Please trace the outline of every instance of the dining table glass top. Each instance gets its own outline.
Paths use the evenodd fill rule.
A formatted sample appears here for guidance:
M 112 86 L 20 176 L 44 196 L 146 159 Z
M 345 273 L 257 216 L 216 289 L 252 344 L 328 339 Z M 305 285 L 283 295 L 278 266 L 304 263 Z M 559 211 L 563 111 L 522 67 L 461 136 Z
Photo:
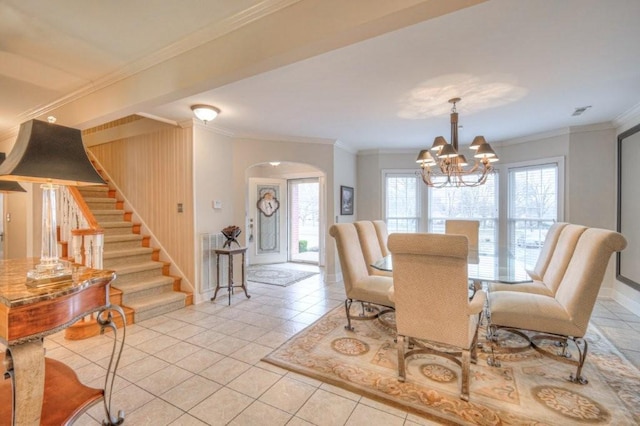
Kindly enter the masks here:
M 470 251 L 468 258 L 468 277 L 473 280 L 488 282 L 517 283 L 530 282 L 531 279 L 526 272 L 525 266 L 523 262 L 517 259 L 506 250 L 502 250 L 495 253 L 479 253 L 476 251 Z M 391 253 L 370 265 L 379 270 L 393 272 L 393 261 Z

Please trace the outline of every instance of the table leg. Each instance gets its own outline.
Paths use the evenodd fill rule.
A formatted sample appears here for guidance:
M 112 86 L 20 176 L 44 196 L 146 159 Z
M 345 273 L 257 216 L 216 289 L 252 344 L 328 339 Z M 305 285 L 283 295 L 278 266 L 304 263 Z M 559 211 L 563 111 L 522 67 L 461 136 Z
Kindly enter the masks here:
M 221 287 L 220 286 L 220 254 L 216 252 L 216 271 L 217 275 L 216 286 L 213 297 L 212 296 L 211 301 L 215 300 L 217 295 L 217 293 Z
M 230 253 L 228 256 L 229 261 L 228 266 L 228 305 L 230 305 L 232 289 L 233 289 L 233 257 Z
M 245 252 L 242 252 L 242 288 L 244 291 L 247 298 L 249 298 L 251 297 L 248 293 L 246 285 L 245 266 Z
M 42 338 L 38 340 L 22 344 L 11 345 L 7 348 L 5 358 L 5 378 L 11 378 L 13 399 L 12 422 L 13 426 L 27 426 L 40 424 L 40 419 L 42 410 L 44 390 L 45 364 L 43 343 Z

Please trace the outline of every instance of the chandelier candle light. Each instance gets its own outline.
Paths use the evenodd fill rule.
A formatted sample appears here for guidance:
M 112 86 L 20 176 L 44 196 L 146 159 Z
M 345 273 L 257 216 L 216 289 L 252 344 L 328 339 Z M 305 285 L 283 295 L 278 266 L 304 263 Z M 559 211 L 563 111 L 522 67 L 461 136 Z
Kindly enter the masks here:
M 467 169 L 468 164 L 465 156 L 459 153 L 458 140 L 458 114 L 456 110 L 456 104 L 461 98 L 453 98 L 448 101 L 453 105 L 450 116 L 451 132 L 451 143 L 448 143 L 443 136 L 436 137 L 431 148 L 436 153 L 432 155 L 428 150 L 421 150 L 416 161 L 422 167 L 420 172 L 423 182 L 428 186 L 437 188 L 448 186 L 460 187 L 465 186 L 478 186 L 485 183 L 489 174 L 494 171 L 491 163 L 498 161 L 498 157 L 483 136 L 476 136 L 469 147 L 474 153 L 474 165 Z

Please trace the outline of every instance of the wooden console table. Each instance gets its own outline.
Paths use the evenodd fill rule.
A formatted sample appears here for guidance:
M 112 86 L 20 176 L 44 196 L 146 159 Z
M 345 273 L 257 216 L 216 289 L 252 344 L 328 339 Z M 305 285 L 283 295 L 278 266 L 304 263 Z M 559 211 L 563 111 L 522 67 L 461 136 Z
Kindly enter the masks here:
M 217 282 L 214 294 L 211 300 L 215 300 L 218 292 L 221 288 L 226 287 L 228 290 L 228 305 L 230 305 L 231 297 L 234 288 L 242 288 L 247 298 L 252 297 L 247 293 L 245 270 L 245 258 L 247 247 L 238 247 L 236 248 L 232 248 L 214 249 L 216 256 Z M 237 254 L 241 254 L 242 260 L 242 279 L 240 285 L 235 285 L 233 274 L 234 273 L 233 264 L 233 256 Z M 220 256 L 224 255 L 228 256 L 228 282 L 226 286 L 221 286 L 221 279 Z
M 112 312 L 118 312 L 124 320 L 124 314 L 119 306 L 111 306 L 109 302 L 109 290 L 111 281 L 116 278 L 113 271 L 92 269 L 78 265 L 73 265 L 71 278 L 37 287 L 27 285 L 26 271 L 34 268 L 39 259 L 21 259 L 17 260 L 0 260 L 0 341 L 7 347 L 4 360 L 6 381 L 0 380 L 0 424 L 27 426 L 43 424 L 68 424 L 94 403 L 103 398 L 107 418 L 102 424 L 109 425 L 123 424 L 124 418 L 122 411 L 116 417 L 112 417 L 110 404 L 105 397 L 105 392 L 111 393 L 119 358 L 124 342 L 124 327 L 122 339 L 118 340 L 116 328 L 112 321 Z M 114 349 L 112 353 L 117 355 L 117 359 L 112 360 L 107 371 L 104 389 L 94 389 L 82 385 L 73 371 L 61 362 L 45 358 L 43 338 L 66 328 L 79 319 L 97 312 L 97 320 L 101 326 L 111 328 L 114 333 Z

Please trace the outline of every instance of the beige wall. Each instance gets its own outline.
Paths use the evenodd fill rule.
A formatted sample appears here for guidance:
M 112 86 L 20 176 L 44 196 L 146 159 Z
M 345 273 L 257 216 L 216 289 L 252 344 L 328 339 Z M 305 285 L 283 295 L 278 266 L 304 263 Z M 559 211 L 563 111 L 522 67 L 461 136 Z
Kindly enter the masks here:
M 183 285 L 187 290 L 195 283 L 194 250 L 194 241 L 193 160 L 192 128 L 181 129 L 176 127 L 157 131 L 152 133 L 119 139 L 111 142 L 93 146 L 90 149 L 109 176 L 135 210 L 141 221 L 145 223 L 148 229 L 162 246 L 164 252 L 183 276 Z M 178 202 L 183 205 L 183 212 L 179 213 L 177 209 Z
M 229 180 L 229 187 L 234 193 L 234 208 L 235 216 L 234 223 L 240 225 L 243 230 L 247 230 L 248 195 L 248 181 L 250 170 L 254 165 L 276 161 L 308 164 L 324 173 L 326 177 L 326 194 L 320 194 L 325 201 L 326 230 L 334 222 L 336 213 L 334 201 L 335 196 L 338 192 L 340 183 L 335 183 L 334 168 L 342 163 L 336 159 L 333 143 L 311 143 L 249 139 L 238 138 L 233 140 L 233 174 Z M 336 281 L 336 267 L 335 244 L 325 231 L 325 276 L 328 281 Z M 355 161 L 348 166 L 352 171 L 355 167 Z M 246 233 L 241 236 L 243 242 Z M 340 153 L 338 149 L 338 158 Z

